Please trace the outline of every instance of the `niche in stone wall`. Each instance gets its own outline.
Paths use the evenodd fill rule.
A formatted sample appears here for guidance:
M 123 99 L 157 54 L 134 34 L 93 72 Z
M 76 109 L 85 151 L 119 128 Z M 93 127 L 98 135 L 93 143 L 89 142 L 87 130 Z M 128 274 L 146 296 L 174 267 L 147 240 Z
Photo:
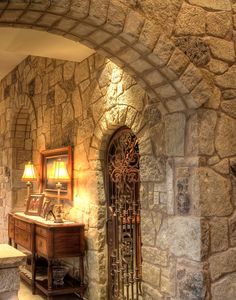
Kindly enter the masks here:
M 32 154 L 33 142 L 31 133 L 31 129 L 30 114 L 27 108 L 22 107 L 16 115 L 15 121 L 13 125 L 12 136 L 12 197 L 12 204 L 14 210 L 21 210 L 24 205 L 25 198 L 26 194 L 26 190 L 25 185 L 21 180 L 24 168 L 25 163 L 32 160 Z

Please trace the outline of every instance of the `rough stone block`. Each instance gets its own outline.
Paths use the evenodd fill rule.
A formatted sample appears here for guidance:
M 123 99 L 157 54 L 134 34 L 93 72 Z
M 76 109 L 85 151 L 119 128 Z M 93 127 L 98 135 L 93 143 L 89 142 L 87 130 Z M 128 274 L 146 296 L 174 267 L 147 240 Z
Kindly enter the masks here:
M 217 218 L 210 221 L 210 232 L 211 248 L 211 253 L 223 251 L 228 249 L 228 226 L 227 219 L 225 218 Z
M 216 132 L 216 136 L 215 143 L 216 149 L 221 157 L 226 157 L 234 155 L 236 155 L 236 120 L 230 117 L 223 113 L 221 113 L 220 116 L 217 129 Z
M 160 268 L 151 264 L 144 262 L 142 264 L 142 278 L 144 281 L 144 282 L 149 284 L 154 287 L 158 287 L 160 284 Z
M 90 0 L 89 13 L 89 21 L 95 24 L 96 25 L 102 25 L 106 20 L 108 9 L 109 4 L 109 0 Z
M 146 47 L 150 49 L 153 49 L 160 35 L 161 29 L 161 28 L 152 22 L 148 20 L 146 20 L 139 38 L 139 43 L 143 44 Z
M 206 14 L 205 10 L 199 7 L 193 6 L 186 3 L 183 3 L 182 7 L 180 11 L 177 19 L 175 31 L 177 35 L 201 35 L 205 33 Z
M 179 98 L 175 99 L 166 100 L 166 102 L 165 102 L 168 109 L 170 113 L 173 112 L 178 112 L 183 111 L 187 108 L 186 107 L 181 98 Z
M 214 57 L 217 59 L 219 59 L 228 62 L 234 62 L 235 60 L 235 56 L 234 43 L 230 41 L 228 41 L 214 37 L 207 37 L 206 40 L 209 46 L 213 56 Z
M 153 54 L 157 55 L 160 60 L 166 64 L 170 58 L 175 48 L 175 46 L 165 35 L 161 35 L 158 41 L 156 46 L 153 51 Z
M 153 220 L 150 217 L 150 212 L 147 210 L 142 209 L 142 224 L 141 228 L 142 234 L 142 239 L 143 245 L 153 247 L 155 246 L 155 241 L 156 231 Z
M 57 15 L 47 13 L 43 15 L 37 23 L 37 25 L 46 26 L 44 27 L 49 27 L 53 26 L 53 24 L 60 20 L 61 17 Z
M 144 282 L 143 281 L 142 287 L 144 296 L 143 297 L 144 300 L 154 300 L 152 299 L 159 300 L 163 300 L 164 298 L 164 297 L 158 290 L 158 289 L 152 287 Z
M 23 15 L 19 20 L 19 22 L 31 24 L 35 22 L 41 17 L 42 13 L 40 12 L 30 11 L 26 11 Z
M 234 213 L 232 217 L 229 220 L 229 234 L 230 246 L 231 246 L 235 247 L 236 245 L 236 213 Z
M 184 256 L 189 259 L 197 261 L 201 261 L 201 226 L 199 218 L 187 217 L 171 217 L 163 223 L 159 233 L 157 235 L 157 239 L 160 247 L 164 249 L 168 249 L 174 255 L 178 257 Z
M 167 98 L 176 96 L 176 91 L 174 87 L 168 84 L 155 88 L 155 90 L 160 97 L 163 98 L 167 99 Z
M 189 0 L 190 5 L 191 4 L 200 6 L 206 8 L 214 10 L 223 10 L 230 11 L 231 9 L 231 4 L 230 0 L 223 0 L 225 1 L 219 0 L 206 0 L 208 1 L 202 0 Z
M 222 12 L 215 12 L 213 13 L 208 13 L 207 16 L 206 32 L 211 35 L 218 37 L 224 38 L 231 30 L 232 32 L 232 26 L 231 15 L 230 13 Z
M 148 71 L 154 68 L 153 67 L 153 66 L 148 63 L 145 59 L 139 58 L 139 59 L 130 64 L 130 65 L 136 72 L 141 73 Z
M 236 67 L 234 64 L 228 71 L 221 75 L 216 77 L 216 84 L 220 86 L 221 87 L 228 89 L 235 89 L 236 87 Z M 223 95 L 227 93 L 227 94 L 231 93 L 232 95 L 231 97 L 230 95 L 230 98 L 235 96 L 232 96 L 235 95 L 236 95 L 236 91 L 235 90 L 231 90 L 231 92 L 228 91 L 223 94 Z M 229 99 L 228 96 L 227 98 Z
M 181 83 L 190 91 L 199 83 L 202 78 L 202 75 L 200 71 L 192 64 L 190 64 L 180 78 Z
M 215 149 L 214 145 L 215 139 L 214 133 L 217 119 L 217 115 L 215 111 L 209 110 L 202 110 L 194 114 L 189 118 L 187 128 L 187 153 L 190 155 L 211 155 L 214 153 Z
M 132 49 L 126 48 L 128 49 L 126 49 L 120 54 L 120 58 L 125 62 L 129 64 L 136 60 L 140 57 L 140 54 L 134 50 Z
M 224 159 L 222 160 L 218 163 L 212 166 L 213 170 L 214 170 L 219 173 L 223 175 L 228 175 L 229 173 L 229 161 L 228 159 Z
M 117 33 L 122 31 L 125 20 L 126 14 L 126 7 L 122 5 L 119 2 L 119 6 L 118 3 L 115 1 L 110 1 L 109 7 L 108 9 L 107 22 L 104 26 L 104 28 L 110 32 L 117 34 Z
M 228 275 L 225 277 L 220 281 L 212 284 L 211 293 L 214 300 L 222 300 L 222 299 L 226 300 L 230 300 L 235 298 L 236 292 L 236 273 L 235 273 Z
M 210 216 L 217 216 L 219 217 L 228 216 L 232 213 L 233 209 L 231 202 L 231 185 L 230 180 L 220 175 L 209 168 L 205 167 L 201 167 L 197 168 L 194 168 L 191 174 L 189 186 L 190 186 L 190 196 L 193 202 L 199 209 L 201 216 L 209 217 Z
M 74 18 L 78 18 L 79 19 L 87 17 L 89 12 L 89 7 L 90 3 L 89 1 L 79 0 L 72 0 L 71 5 L 70 11 L 69 11 L 68 15 Z
M 229 68 L 228 64 L 220 60 L 217 60 L 212 58 L 207 65 L 207 67 L 209 70 L 211 72 L 217 75 L 219 75 L 225 73 L 228 69 Z
M 108 33 L 102 30 L 97 30 L 94 32 L 88 37 L 89 41 L 93 41 L 91 42 L 94 43 L 98 45 L 102 44 L 103 43 L 112 37 L 111 36 L 109 33 Z
M 221 277 L 223 275 L 234 272 L 236 271 L 236 248 L 232 248 L 228 250 L 218 254 L 214 255 L 209 258 L 210 268 L 211 277 L 214 281 Z
M 126 48 L 126 44 L 123 43 L 123 42 L 116 38 L 113 38 L 113 39 L 107 42 L 103 45 L 104 49 L 110 51 L 112 53 L 116 53 Z
M 180 76 L 186 68 L 189 62 L 189 60 L 187 56 L 181 51 L 177 48 L 176 48 L 171 57 L 169 61 L 167 66 L 174 72 Z
M 198 83 L 196 87 L 192 90 L 191 94 L 193 98 L 193 100 L 195 104 L 195 108 L 197 108 L 201 106 L 205 103 L 210 100 L 212 96 L 212 92 L 210 88 L 210 87 L 206 81 L 203 80 L 199 83 Z
M 91 25 L 80 23 L 79 25 L 72 29 L 71 33 L 79 37 L 82 37 L 87 36 L 96 30 L 96 27 L 91 26 Z
M 20 10 L 6 10 L 6 12 L 5 10 L 1 16 L 1 22 L 15 22 L 22 13 L 22 11 Z
M 142 111 L 144 103 L 145 96 L 145 92 L 139 85 L 135 85 L 133 86 L 121 95 L 118 98 L 119 103 L 129 105 L 136 108 L 136 110 L 141 111 Z
M 160 84 L 164 81 L 166 80 L 164 78 L 158 70 L 154 70 L 147 74 L 145 76 L 146 81 L 152 86 L 154 86 Z
M 144 17 L 140 14 L 139 13 L 134 11 L 130 11 L 127 16 L 126 19 L 124 27 L 123 32 L 121 35 L 123 38 L 129 42 L 131 42 L 136 40 L 139 38 L 144 22 Z
M 167 266 L 168 262 L 168 252 L 166 251 L 161 250 L 157 248 L 143 246 L 142 249 L 142 255 L 144 260 L 149 263 L 152 264 L 163 266 Z
M 182 113 L 173 113 L 175 114 L 167 115 L 165 116 L 166 136 L 166 151 L 167 155 L 172 156 L 183 156 L 184 154 L 185 133 L 185 126 L 186 122 L 185 115 Z

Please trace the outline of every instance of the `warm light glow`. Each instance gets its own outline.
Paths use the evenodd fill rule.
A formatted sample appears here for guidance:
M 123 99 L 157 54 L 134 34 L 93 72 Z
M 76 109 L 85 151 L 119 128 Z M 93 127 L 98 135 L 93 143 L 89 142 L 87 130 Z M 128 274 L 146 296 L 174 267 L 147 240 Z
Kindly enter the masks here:
M 52 170 L 50 170 L 49 175 L 49 179 L 54 181 L 61 182 L 66 182 L 70 180 L 70 179 L 66 165 L 64 161 L 60 160 L 56 160 L 53 164 Z
M 22 177 L 22 181 L 28 181 L 26 182 L 36 181 L 37 179 L 36 173 L 34 165 L 30 162 L 29 162 L 25 165 L 24 169 L 24 172 Z

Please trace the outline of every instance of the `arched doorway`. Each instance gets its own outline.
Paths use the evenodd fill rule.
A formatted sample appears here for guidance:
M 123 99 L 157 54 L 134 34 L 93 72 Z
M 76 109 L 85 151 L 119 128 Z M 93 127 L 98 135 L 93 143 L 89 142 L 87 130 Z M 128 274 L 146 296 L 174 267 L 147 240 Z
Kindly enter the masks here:
M 140 220 L 140 204 L 139 189 L 140 185 L 139 166 L 139 151 L 137 139 L 131 130 L 124 126 L 114 134 L 109 144 L 107 154 L 106 178 L 107 188 L 107 217 L 108 215 L 107 228 L 108 258 L 108 300 L 122 299 L 127 300 L 134 299 L 138 299 L 141 294 L 141 243 Z

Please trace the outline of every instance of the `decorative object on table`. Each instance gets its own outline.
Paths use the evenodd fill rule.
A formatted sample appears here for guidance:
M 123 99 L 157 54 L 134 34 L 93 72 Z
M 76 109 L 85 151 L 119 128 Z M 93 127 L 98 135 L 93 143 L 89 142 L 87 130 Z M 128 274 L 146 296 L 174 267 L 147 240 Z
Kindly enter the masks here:
M 27 186 L 27 199 L 29 198 L 30 194 L 30 190 L 32 183 L 32 182 L 37 180 L 36 171 L 34 165 L 30 162 L 29 162 L 25 165 L 24 170 L 22 177 L 22 181 L 25 181 Z
M 44 199 L 41 210 L 40 215 L 41 217 L 45 218 L 49 211 L 51 206 L 52 205 L 51 200 L 46 197 L 44 197 Z
M 54 205 L 55 211 L 55 215 L 56 217 L 54 221 L 56 223 L 63 223 L 63 207 L 61 203 L 61 199 L 60 195 L 62 187 L 62 183 L 64 182 L 68 182 L 70 179 L 70 177 L 67 170 L 66 162 L 60 159 L 58 159 L 54 161 L 52 168 L 49 173 L 49 179 L 54 182 L 56 182 L 57 192 L 57 204 Z
M 69 271 L 69 267 L 60 265 L 56 266 L 53 266 L 53 284 L 56 286 L 63 286 L 64 284 L 64 279 L 66 275 Z
M 40 184 L 40 191 L 44 193 L 47 198 L 56 199 L 58 192 L 57 186 L 56 188 L 55 182 L 52 178 L 51 173 L 53 170 L 53 166 L 55 161 L 59 160 L 59 159 L 65 163 L 68 172 L 69 178 L 67 181 L 61 181 L 60 198 L 64 200 L 72 200 L 72 186 L 73 188 L 72 181 L 72 146 L 67 147 L 47 150 L 41 152 L 41 161 Z
M 44 197 L 44 194 L 34 193 L 36 194 L 31 194 L 28 198 L 26 205 L 26 207 L 25 214 L 28 215 L 40 216 L 41 211 Z

